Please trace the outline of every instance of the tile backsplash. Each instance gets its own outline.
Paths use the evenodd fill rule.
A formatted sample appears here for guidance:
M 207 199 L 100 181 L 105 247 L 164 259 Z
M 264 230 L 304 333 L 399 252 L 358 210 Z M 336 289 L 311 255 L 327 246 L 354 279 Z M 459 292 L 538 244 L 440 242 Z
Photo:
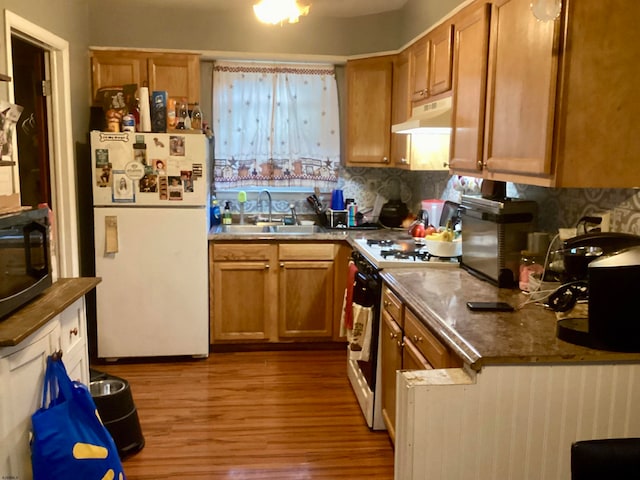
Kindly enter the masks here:
M 507 183 L 507 196 L 533 200 L 538 203 L 539 211 L 538 230 L 554 233 L 560 228 L 575 227 L 581 217 L 600 212 L 610 212 L 610 230 L 640 235 L 640 189 L 557 189 Z M 413 172 L 392 168 L 343 167 L 340 171 L 337 188 L 343 189 L 345 198 L 353 198 L 357 201 L 360 211 L 366 212 L 372 210 L 378 193 L 387 199 L 399 199 L 406 204 L 411 212 L 417 213 L 420 208 L 420 201 L 424 199 L 440 198 L 459 202 L 462 193 L 479 193 L 480 180 L 470 177 L 451 176 L 446 172 Z M 288 213 L 290 203 L 294 203 L 300 213 L 312 213 L 305 199 L 309 193 L 297 193 L 279 194 L 274 192 L 274 213 Z M 251 195 L 247 207 L 247 213 L 254 212 L 259 209 Z M 321 197 L 326 204 L 329 200 L 330 192 L 323 192 Z M 235 194 L 220 195 L 219 198 L 235 199 Z
M 538 229 L 554 233 L 559 228 L 575 227 L 581 217 L 600 212 L 610 212 L 610 230 L 640 235 L 640 189 L 606 189 L 550 188 L 508 183 L 507 188 L 507 196 L 537 201 L 540 213 Z M 440 198 L 459 202 L 462 193 L 478 193 L 481 182 L 473 177 L 450 176 L 447 172 L 411 172 L 395 169 L 357 168 L 345 168 L 341 175 L 340 186 L 345 190 L 345 197 L 356 198 L 361 208 L 372 207 L 378 192 L 387 198 L 400 198 L 414 212 L 419 211 L 421 199 Z

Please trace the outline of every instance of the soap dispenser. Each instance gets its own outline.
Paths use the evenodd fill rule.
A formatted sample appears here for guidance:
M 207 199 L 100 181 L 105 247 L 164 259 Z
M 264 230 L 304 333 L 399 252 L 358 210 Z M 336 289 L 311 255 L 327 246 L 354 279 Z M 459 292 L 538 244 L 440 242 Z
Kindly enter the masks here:
M 230 201 L 226 201 L 223 213 L 223 224 L 228 225 L 232 224 L 232 218 L 230 206 Z

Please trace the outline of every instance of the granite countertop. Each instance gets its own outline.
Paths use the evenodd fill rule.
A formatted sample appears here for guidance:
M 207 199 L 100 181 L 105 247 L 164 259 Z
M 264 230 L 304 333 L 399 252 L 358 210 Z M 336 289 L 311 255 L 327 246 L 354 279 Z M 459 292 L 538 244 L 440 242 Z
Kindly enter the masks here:
M 500 289 L 471 275 L 462 268 L 448 269 L 412 269 L 384 269 L 381 276 L 385 282 L 418 317 L 466 362 L 475 370 L 480 370 L 482 366 L 494 364 L 533 363 L 595 362 L 640 361 L 640 353 L 630 353 L 595 350 L 565 342 L 556 337 L 556 314 L 550 310 L 533 303 L 525 303 L 530 297 L 516 289 Z M 466 306 L 467 301 L 504 301 L 517 308 L 514 312 L 471 312 Z
M 78 299 L 93 289 L 102 281 L 98 277 L 84 277 L 82 278 L 60 278 L 50 287 L 26 305 L 0 321 L 0 347 L 17 345 L 60 313 Z

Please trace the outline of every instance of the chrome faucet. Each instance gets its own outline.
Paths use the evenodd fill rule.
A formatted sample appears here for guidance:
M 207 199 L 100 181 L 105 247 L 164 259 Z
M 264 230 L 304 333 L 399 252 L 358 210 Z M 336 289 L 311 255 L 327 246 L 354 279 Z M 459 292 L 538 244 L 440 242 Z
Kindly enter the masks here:
M 291 212 L 294 225 L 298 225 L 300 224 L 298 220 L 294 203 L 290 203 L 289 206 Z
M 258 195 L 256 208 L 257 207 L 261 204 L 261 201 L 263 194 L 266 194 L 268 198 L 268 221 L 271 222 L 272 220 L 272 198 L 270 193 L 267 189 L 263 189 Z

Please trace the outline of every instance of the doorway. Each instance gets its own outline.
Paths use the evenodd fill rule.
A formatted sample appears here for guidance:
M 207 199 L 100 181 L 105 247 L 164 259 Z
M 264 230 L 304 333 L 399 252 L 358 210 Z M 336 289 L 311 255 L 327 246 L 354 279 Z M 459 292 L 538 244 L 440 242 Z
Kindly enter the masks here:
M 48 119 L 47 101 L 48 85 L 46 74 L 46 53 L 44 49 L 17 36 L 12 34 L 11 39 L 13 58 L 13 73 L 15 102 L 23 107 L 23 111 L 16 129 L 16 135 L 19 154 L 18 158 L 21 201 L 22 205 L 36 207 L 40 204 L 52 205 L 51 190 L 51 172 L 49 160 Z
M 39 159 L 22 166 L 20 149 L 18 153 L 18 165 L 14 166 L 14 192 L 20 191 L 19 179 L 22 173 L 18 169 L 33 169 L 27 175 L 37 187 L 30 193 L 25 192 L 24 203 L 28 204 L 45 199 L 52 209 L 54 218 L 52 260 L 52 269 L 54 280 L 59 277 L 79 277 L 79 258 L 75 156 L 71 120 L 70 51 L 69 44 L 66 40 L 12 12 L 4 9 L 4 21 L 6 40 L 3 46 L 7 60 L 7 75 L 12 78 L 12 84 L 8 90 L 8 101 L 16 104 L 16 96 L 22 87 L 17 85 L 16 77 L 22 67 L 21 53 L 13 52 L 14 37 L 28 45 L 18 45 L 18 49 L 32 47 L 28 54 L 33 62 L 39 62 L 37 68 L 47 77 L 47 90 L 51 89 L 50 96 L 42 97 L 42 121 L 34 113 L 33 122 L 29 120 L 30 115 L 21 116 L 19 124 L 27 120 L 25 126 L 33 142 L 34 134 L 29 128 L 41 128 L 40 132 L 35 134 Z

